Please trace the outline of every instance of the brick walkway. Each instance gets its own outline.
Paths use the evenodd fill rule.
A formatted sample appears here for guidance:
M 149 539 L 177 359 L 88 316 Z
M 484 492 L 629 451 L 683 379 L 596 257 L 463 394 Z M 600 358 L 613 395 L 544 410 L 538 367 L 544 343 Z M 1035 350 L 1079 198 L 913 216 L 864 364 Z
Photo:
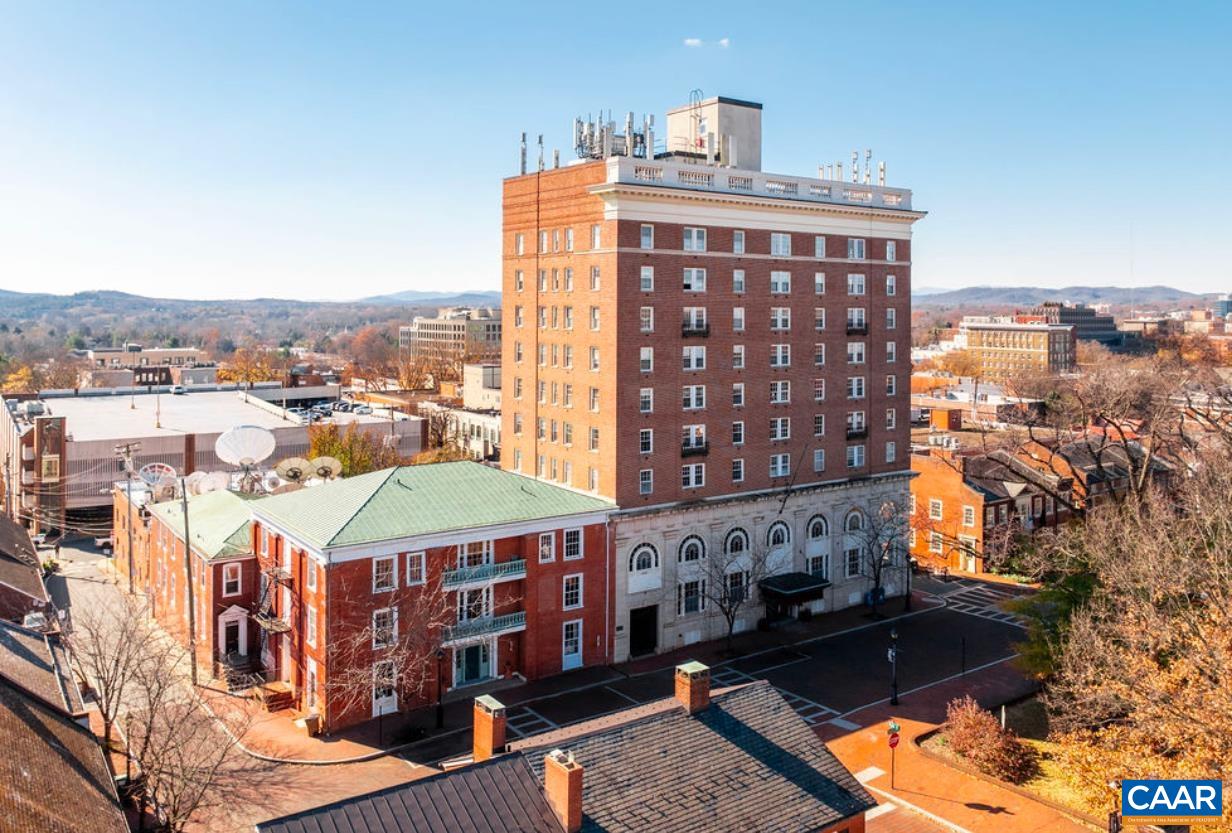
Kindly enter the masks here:
M 896 833 L 900 830 L 948 829 L 954 833 L 1020 833 L 1077 833 L 1090 828 L 1052 808 L 990 782 L 969 775 L 923 755 L 913 741 L 943 722 L 946 702 L 967 693 L 985 705 L 994 705 L 1030 693 L 1032 686 L 1006 662 L 904 696 L 899 707 L 877 704 L 846 717 L 862 728 L 845 733 L 828 723 L 815 728 L 831 749 L 879 801 L 895 803 L 897 808 L 868 828 L 877 833 Z M 891 753 L 887 743 L 886 726 L 891 717 L 902 726 L 902 739 L 895 753 L 894 784 L 891 788 Z M 914 812 L 916 817 L 891 818 L 901 810 Z

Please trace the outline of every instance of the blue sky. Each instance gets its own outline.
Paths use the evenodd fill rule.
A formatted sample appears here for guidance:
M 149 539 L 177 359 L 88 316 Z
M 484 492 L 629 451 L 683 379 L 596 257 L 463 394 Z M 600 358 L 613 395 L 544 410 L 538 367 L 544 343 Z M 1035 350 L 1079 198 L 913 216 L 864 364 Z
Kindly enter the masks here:
M 1223 255 L 1232 222 L 1232 12 L 1228 3 L 797 3 L 623 4 L 199 2 L 0 2 L 0 288 L 62 292 L 106 288 L 163 296 L 347 298 L 405 289 L 499 287 L 500 178 L 516 173 L 519 132 L 540 133 L 568 159 L 572 116 L 602 109 L 656 113 L 687 101 L 690 89 L 764 102 L 764 168 L 800 176 L 867 146 L 888 163 L 889 183 L 915 189 L 915 205 L 931 214 L 916 226 L 913 283 L 931 288 L 981 284 L 1167 284 L 1205 291 L 1232 290 L 1232 269 Z

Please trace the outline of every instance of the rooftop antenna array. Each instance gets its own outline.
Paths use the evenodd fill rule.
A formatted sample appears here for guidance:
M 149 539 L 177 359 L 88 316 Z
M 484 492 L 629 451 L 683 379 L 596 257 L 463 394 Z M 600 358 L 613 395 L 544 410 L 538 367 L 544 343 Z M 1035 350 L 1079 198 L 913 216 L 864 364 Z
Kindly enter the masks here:
M 574 149 L 579 159 L 604 159 L 614 156 L 649 159 L 653 158 L 654 136 L 654 115 L 644 115 L 640 131 L 635 128 L 634 113 L 630 110 L 626 115 L 622 132 L 618 132 L 616 123 L 611 117 L 610 110 L 606 120 L 601 109 L 597 122 L 590 114 L 584 119 L 580 116 L 574 119 L 573 130 Z

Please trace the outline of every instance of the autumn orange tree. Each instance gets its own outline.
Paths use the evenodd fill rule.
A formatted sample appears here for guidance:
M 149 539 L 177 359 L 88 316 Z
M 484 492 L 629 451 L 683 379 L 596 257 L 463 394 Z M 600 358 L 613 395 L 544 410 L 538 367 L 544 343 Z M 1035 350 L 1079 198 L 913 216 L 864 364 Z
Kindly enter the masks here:
M 313 424 L 308 428 L 309 444 L 310 457 L 327 456 L 334 457 L 342 463 L 342 476 L 352 476 L 404 464 L 405 460 L 400 456 L 396 447 L 385 442 L 385 437 L 361 430 L 356 423 L 350 423 L 344 431 L 334 422 Z
M 1063 770 L 1092 806 L 1111 810 L 1116 797 L 1106 784 L 1122 778 L 1227 778 L 1232 760 L 1232 502 L 1232 454 L 1209 453 L 1191 477 L 1167 493 L 1154 486 L 1139 500 L 1105 504 L 1088 514 L 1085 523 L 1064 529 L 1040 554 L 1048 566 L 1050 587 L 1076 581 L 1086 588 L 1085 599 L 1078 599 L 1064 624 L 1050 635 L 1054 653 L 1045 691 Z

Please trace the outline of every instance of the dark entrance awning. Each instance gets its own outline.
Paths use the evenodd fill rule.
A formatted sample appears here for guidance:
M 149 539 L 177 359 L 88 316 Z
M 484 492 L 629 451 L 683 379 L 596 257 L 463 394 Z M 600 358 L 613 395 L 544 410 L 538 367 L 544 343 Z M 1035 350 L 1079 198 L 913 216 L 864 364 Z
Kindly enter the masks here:
M 822 598 L 825 590 L 831 583 L 823 578 L 802 572 L 792 572 L 773 576 L 760 581 L 758 585 L 767 601 L 789 604 L 797 604 Z

